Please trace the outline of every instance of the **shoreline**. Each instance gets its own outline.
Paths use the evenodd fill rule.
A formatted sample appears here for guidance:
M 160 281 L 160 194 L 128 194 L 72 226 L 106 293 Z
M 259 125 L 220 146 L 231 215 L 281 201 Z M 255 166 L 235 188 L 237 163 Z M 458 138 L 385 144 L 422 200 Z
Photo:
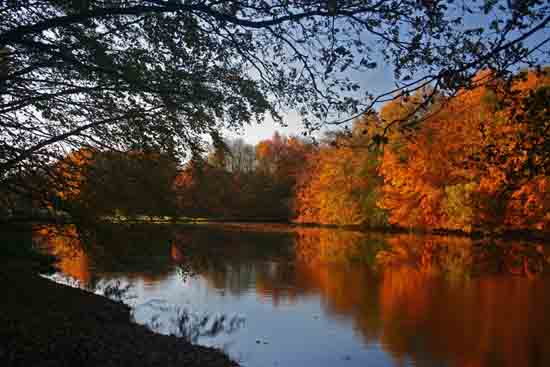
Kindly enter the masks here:
M 137 221 L 101 222 L 105 224 L 140 225 L 163 225 L 186 226 L 192 227 L 197 226 L 211 226 L 220 227 L 228 229 L 247 230 L 275 232 L 291 232 L 301 228 L 324 229 L 331 229 L 367 233 L 390 234 L 406 234 L 440 236 L 469 238 L 473 240 L 485 239 L 502 240 L 533 240 L 546 241 L 550 242 L 550 232 L 530 230 L 508 230 L 489 232 L 477 231 L 469 232 L 458 230 L 439 228 L 432 229 L 417 227 L 410 228 L 398 226 L 386 226 L 372 227 L 359 224 L 346 225 L 315 223 L 309 223 L 290 221 L 275 220 L 219 219 L 202 220 L 183 222 L 159 222 Z
M 0 270 L 0 284 L 3 290 L 3 300 L 0 304 L 0 366 L 76 366 L 80 367 L 95 366 L 179 366 L 234 367 L 239 366 L 220 350 L 191 344 L 180 338 L 157 334 L 131 321 L 130 308 L 126 305 L 92 293 L 87 291 L 53 282 L 29 271 L 28 264 L 22 261 L 3 264 Z
M 112 220 L 102 220 L 95 222 L 83 223 L 87 225 L 148 225 L 193 226 L 216 226 L 220 227 L 250 229 L 261 231 L 292 231 L 299 228 L 309 228 L 330 229 L 352 231 L 367 233 L 369 232 L 383 234 L 404 234 L 427 235 L 469 238 L 473 240 L 486 239 L 511 240 L 533 240 L 550 242 L 550 231 L 518 229 L 468 232 L 460 230 L 441 228 L 404 227 L 393 225 L 373 227 L 360 224 L 332 224 L 297 222 L 289 220 L 264 218 L 253 219 L 247 218 L 243 219 L 235 218 L 199 218 L 179 221 L 165 220 L 142 220 L 138 219 Z M 82 223 L 78 221 L 65 221 L 30 219 L 12 221 L 0 221 L 0 226 L 19 225 L 65 225 Z M 283 226 L 288 229 L 282 230 Z

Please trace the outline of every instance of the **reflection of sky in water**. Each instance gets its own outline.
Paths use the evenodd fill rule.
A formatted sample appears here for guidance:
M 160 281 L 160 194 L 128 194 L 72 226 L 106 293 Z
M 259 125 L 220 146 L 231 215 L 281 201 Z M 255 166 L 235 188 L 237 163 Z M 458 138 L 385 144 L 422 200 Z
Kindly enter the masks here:
M 210 286 L 207 280 L 200 276 L 184 279 L 175 272 L 159 282 L 145 282 L 138 280 L 133 283 L 137 307 L 134 317 L 138 323 L 148 323 L 154 314 L 158 314 L 158 309 L 146 303 L 151 300 L 156 300 L 164 306 L 175 305 L 191 310 L 195 315 L 226 315 L 230 319 L 236 316 L 244 318 L 243 325 L 231 334 L 222 332 L 215 336 L 204 336 L 197 338 L 200 344 L 222 348 L 238 361 L 245 366 L 319 366 L 323 365 L 330 366 L 343 363 L 347 366 L 365 366 L 367 362 L 369 366 L 391 366 L 391 359 L 375 344 L 368 348 L 356 337 L 351 320 L 342 317 L 332 318 L 327 316 L 323 309 L 323 303 L 319 297 L 314 295 L 302 296 L 292 302 L 287 298 L 281 299 L 279 303 L 274 304 L 269 294 L 257 294 L 253 284 L 247 289 L 236 295 L 221 289 L 215 289 Z M 168 311 L 171 315 L 164 315 L 161 321 L 168 321 L 174 317 L 176 307 Z M 166 327 L 159 330 L 166 332 Z
M 207 334 L 215 321 L 224 318 L 224 328 L 214 335 L 202 335 L 192 341 L 207 346 L 222 348 L 243 366 L 332 366 L 336 365 L 355 366 L 392 366 L 392 360 L 376 341 L 366 346 L 354 329 L 352 320 L 342 315 L 327 315 L 324 302 L 318 295 L 304 295 L 291 299 L 283 296 L 274 303 L 270 293 L 258 294 L 253 284 L 236 294 L 212 286 L 203 276 L 183 277 L 176 270 L 163 279 L 154 281 L 120 275 L 103 274 L 95 286 L 96 293 L 103 294 L 104 287 L 114 283 L 131 286 L 125 302 L 133 307 L 133 316 L 136 322 L 147 325 L 156 332 L 181 336 L 177 329 L 178 317 L 184 311 L 191 315 L 191 324 L 199 322 L 204 318 L 209 318 L 201 329 L 201 333 Z M 58 282 L 78 287 L 84 287 L 83 283 L 73 278 L 57 274 L 50 277 Z

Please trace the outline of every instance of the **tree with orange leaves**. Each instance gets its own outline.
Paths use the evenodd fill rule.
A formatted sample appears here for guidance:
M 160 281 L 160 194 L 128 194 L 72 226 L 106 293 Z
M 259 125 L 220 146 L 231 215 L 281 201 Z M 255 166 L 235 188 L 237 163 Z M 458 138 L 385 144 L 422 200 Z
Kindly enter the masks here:
M 547 142 L 548 110 L 546 95 L 547 78 L 533 73 L 527 73 L 523 81 L 517 80 L 507 89 L 513 93 L 503 93 L 504 84 L 498 80 L 475 89 L 462 91 L 452 100 L 443 99 L 430 107 L 421 125 L 412 132 L 403 134 L 386 147 L 380 171 L 384 178 L 382 206 L 390 211 L 390 222 L 403 226 L 454 229 L 470 232 L 474 230 L 502 228 L 513 229 L 544 229 L 548 220 L 546 215 L 548 188 L 546 173 L 549 166 L 546 160 L 549 153 Z M 382 110 L 382 119 L 386 113 L 398 114 L 407 109 L 394 103 Z M 490 72 L 478 74 L 477 79 L 493 78 Z
M 300 177 L 295 192 L 295 202 L 298 221 L 303 222 L 334 224 L 359 224 L 373 226 L 381 226 L 386 224 L 386 214 L 377 206 L 378 194 L 381 180 L 377 172 L 378 164 L 378 153 L 368 149 L 367 136 L 369 124 L 366 119 L 355 121 L 353 130 L 347 134 L 339 134 L 332 137 L 309 155 L 307 168 Z M 375 118 L 370 124 L 376 126 Z
M 494 118 L 492 124 L 485 124 L 482 129 L 483 143 L 476 160 L 478 168 L 492 173 L 483 177 L 480 184 L 486 194 L 495 197 L 501 203 L 503 214 L 501 224 L 518 229 L 531 229 L 546 230 L 550 229 L 550 189 L 550 69 L 520 73 L 511 86 L 496 85 L 491 92 L 493 113 Z M 508 88 L 508 93 L 501 92 L 501 88 Z
M 467 168 L 466 160 L 476 142 L 476 125 L 481 111 L 475 107 L 479 101 L 478 95 L 462 95 L 448 103 L 441 102 L 432 106 L 430 111 L 426 111 L 428 117 L 415 131 L 395 132 L 402 136 L 394 136 L 389 145 L 385 147 L 380 172 L 384 176 L 383 195 L 380 205 L 390 211 L 390 222 L 404 227 L 448 228 L 470 230 L 472 219 L 468 209 L 474 173 Z M 408 110 L 412 101 L 402 101 L 389 104 L 382 110 L 382 119 L 391 119 L 387 115 L 397 114 L 399 116 Z

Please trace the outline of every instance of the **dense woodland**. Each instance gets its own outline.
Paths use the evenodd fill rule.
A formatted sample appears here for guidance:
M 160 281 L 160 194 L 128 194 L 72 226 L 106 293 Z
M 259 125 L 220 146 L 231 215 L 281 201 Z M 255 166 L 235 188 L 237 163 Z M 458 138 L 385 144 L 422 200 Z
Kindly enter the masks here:
M 467 231 L 502 228 L 547 229 L 547 179 L 550 162 L 548 140 L 548 79 L 541 70 L 548 62 L 550 6 L 544 1 L 362 1 L 172 1 L 146 0 L 135 2 L 105 1 L 67 2 L 65 1 L 10 2 L 0 5 L 0 218 L 43 217 L 88 218 L 151 216 L 294 220 L 301 222 L 456 229 Z M 288 113 L 296 113 L 306 134 L 333 126 L 338 130 L 316 140 L 276 135 L 252 147 L 240 140 L 229 141 L 219 134 L 270 119 L 284 124 Z M 384 71 L 386 85 L 376 88 L 369 78 Z M 533 71 L 518 75 L 521 67 Z
M 379 111 L 356 120 L 349 129 L 329 134 L 319 141 L 277 134 L 253 147 L 241 139 L 227 140 L 215 135 L 209 151 L 196 151 L 182 167 L 168 152 L 137 150 L 122 152 L 81 149 L 68 155 L 51 170 L 64 177 L 61 185 L 53 186 L 45 201 L 50 208 L 66 211 L 74 215 L 102 217 L 116 215 L 130 216 L 143 215 L 202 218 L 277 220 L 343 225 L 358 224 L 371 227 L 398 226 L 408 228 L 444 229 L 466 231 L 509 229 L 550 230 L 550 155 L 548 135 L 550 124 L 550 78 L 544 70 L 519 74 L 511 86 L 496 80 L 470 90 L 462 90 L 452 98 L 441 95 L 426 104 L 422 99 L 431 92 L 425 88 L 413 95 L 388 102 Z M 384 130 L 385 122 L 401 119 L 407 122 L 388 132 Z M 477 75 L 478 80 L 491 77 L 490 71 Z M 48 177 L 32 177 L 48 185 Z

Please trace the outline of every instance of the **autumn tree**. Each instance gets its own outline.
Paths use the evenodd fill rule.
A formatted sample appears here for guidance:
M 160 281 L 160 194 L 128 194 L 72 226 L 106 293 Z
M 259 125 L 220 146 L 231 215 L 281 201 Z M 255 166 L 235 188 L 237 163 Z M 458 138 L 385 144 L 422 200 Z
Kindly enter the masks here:
M 486 103 L 490 105 L 493 113 L 493 120 L 491 124 L 484 124 L 480 128 L 482 136 L 482 147 L 473 158 L 478 168 L 491 173 L 491 176 L 484 177 L 481 183 L 485 193 L 495 198 L 502 203 L 502 218 L 499 224 L 524 229 L 541 229 L 548 230 L 550 226 L 550 219 L 548 215 L 550 195 L 550 137 L 547 130 L 550 125 L 550 105 L 548 101 L 550 94 L 550 75 L 547 70 L 531 70 L 519 74 L 511 86 L 505 86 L 502 82 L 494 84 L 486 96 Z M 503 93 L 502 88 L 510 89 L 512 93 Z
M 56 164 L 55 170 L 60 177 L 55 177 L 55 181 L 63 184 L 58 189 L 53 191 L 50 197 L 50 203 L 54 208 L 66 211 L 73 215 L 73 219 L 80 219 L 94 220 L 104 216 L 115 215 L 134 216 L 173 215 L 175 207 L 172 186 L 176 173 L 177 165 L 173 157 L 157 152 L 132 151 L 124 152 L 107 151 L 103 152 L 83 149 L 72 153 Z M 52 188 L 57 187 L 52 184 Z
M 306 127 L 314 128 L 327 122 L 342 122 L 369 111 L 387 98 L 400 98 L 427 84 L 449 93 L 470 85 L 471 78 L 480 68 L 491 67 L 503 76 L 519 63 L 531 63 L 544 54 L 547 38 L 544 31 L 550 21 L 548 4 L 536 1 L 522 2 L 502 0 L 466 3 L 447 0 L 430 2 L 411 0 L 397 2 L 379 1 L 344 2 L 254 1 L 179 1 L 145 0 L 137 2 L 101 1 L 42 1 L 29 2 L 2 2 L 0 9 L 0 180 L 19 170 L 49 169 L 55 161 L 63 158 L 69 149 L 88 147 L 100 150 L 115 149 L 122 151 L 146 147 L 183 154 L 190 147 L 200 145 L 203 135 L 263 120 L 267 114 L 280 121 L 282 111 L 292 109 L 301 113 Z M 366 71 L 375 69 L 380 61 L 390 64 L 397 90 L 375 94 L 350 78 L 348 71 Z M 488 21 L 482 26 L 469 26 L 481 18 Z
M 353 128 L 349 134 L 339 134 L 330 137 L 317 149 L 307 156 L 308 163 L 299 178 L 295 191 L 295 204 L 298 217 L 298 221 L 305 222 L 337 224 L 343 225 L 350 224 L 359 224 L 373 226 L 382 226 L 386 224 L 386 214 L 378 205 L 381 178 L 378 173 L 379 151 L 369 149 L 370 141 L 368 128 L 375 130 L 380 123 L 374 115 L 355 121 Z
M 223 168 L 215 166 L 211 164 L 201 156 L 194 156 L 184 167 L 178 174 L 174 182 L 179 215 L 190 217 L 226 217 L 230 215 L 232 210 L 234 198 L 232 180 L 231 174 Z
M 503 228 L 514 229 L 543 229 L 548 220 L 545 213 L 548 200 L 544 158 L 546 136 L 543 132 L 545 124 L 545 103 L 535 103 L 536 109 L 530 110 L 529 99 L 544 93 L 546 79 L 534 72 L 527 74 L 525 81 L 515 78 L 510 86 L 504 86 L 505 81 L 493 78 L 492 72 L 486 71 L 477 75 L 477 79 L 492 79 L 492 83 L 473 90 L 463 90 L 453 99 L 443 97 L 426 111 L 425 121 L 416 130 L 406 135 L 406 143 L 400 142 L 390 143 L 385 149 L 381 172 L 384 178 L 382 206 L 389 210 L 391 222 L 404 226 L 454 229 L 466 231 Z M 387 113 L 399 113 L 404 109 L 392 102 L 382 110 L 382 116 Z
M 115 213 L 127 216 L 172 216 L 175 212 L 175 201 L 172 186 L 177 170 L 177 163 L 171 155 L 151 151 L 131 151 L 126 153 L 112 152 L 103 152 L 95 156 L 92 169 L 85 182 L 83 195 L 87 203 L 87 209 L 93 213 L 104 213 L 108 214 Z
M 291 216 L 292 191 L 298 174 L 302 169 L 305 159 L 305 152 L 311 149 L 311 145 L 295 137 L 285 137 L 275 133 L 274 138 L 260 142 L 256 147 L 246 144 L 241 140 L 227 140 L 214 144 L 205 158 L 197 153 L 182 169 L 174 183 L 176 189 L 180 214 L 187 216 L 200 217 L 235 218 L 243 219 L 288 220 Z
M 443 204 L 446 197 L 445 187 L 469 182 L 463 179 L 463 172 L 456 163 L 466 158 L 461 149 L 467 149 L 465 142 L 473 140 L 471 133 L 476 131 L 465 123 L 471 120 L 467 115 L 472 109 L 472 103 L 463 104 L 467 102 L 464 98 L 432 118 L 425 120 L 419 130 L 413 132 L 407 131 L 398 132 L 404 139 L 399 138 L 384 149 L 383 162 L 379 170 L 384 177 L 383 197 L 380 204 L 390 212 L 390 221 L 401 226 L 422 227 L 440 227 L 447 218 Z M 402 100 L 389 103 L 382 109 L 382 119 L 387 115 L 397 114 L 400 118 L 405 118 L 411 101 Z
M 286 216 L 292 216 L 293 206 L 293 190 L 298 178 L 303 172 L 305 168 L 306 157 L 313 148 L 312 144 L 297 137 L 289 137 L 283 136 L 276 132 L 271 139 L 267 139 L 262 141 L 256 146 L 257 174 L 265 177 L 274 202 L 281 206 L 281 210 L 286 211 Z

